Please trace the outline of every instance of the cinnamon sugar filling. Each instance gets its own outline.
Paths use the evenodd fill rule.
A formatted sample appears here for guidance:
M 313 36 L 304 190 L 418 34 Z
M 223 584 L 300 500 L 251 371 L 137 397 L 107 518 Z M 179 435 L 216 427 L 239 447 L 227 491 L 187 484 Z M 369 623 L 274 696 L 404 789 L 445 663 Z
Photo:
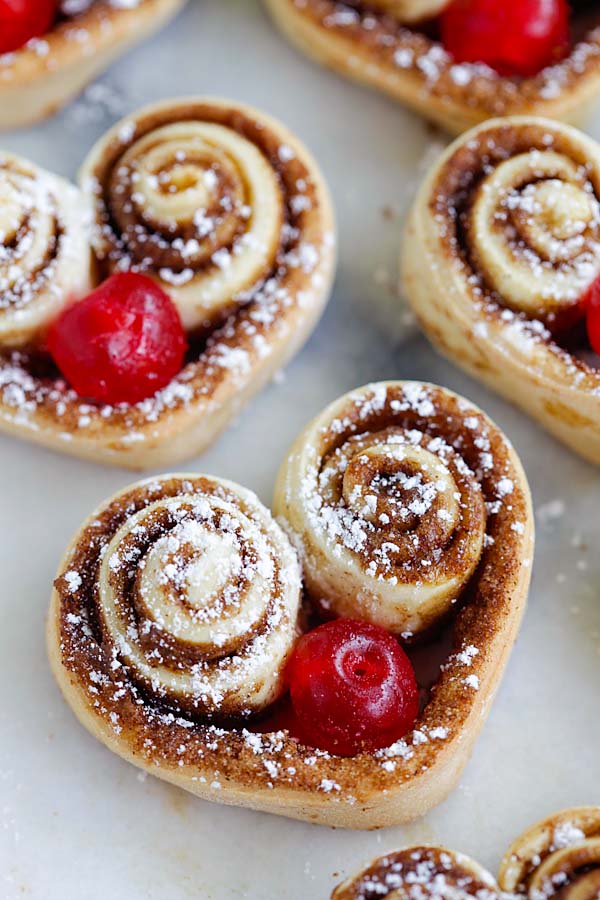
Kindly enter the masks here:
M 581 302 L 592 281 L 600 274 L 600 169 L 591 164 L 584 147 L 553 125 L 522 122 L 484 128 L 460 146 L 444 166 L 432 190 L 429 207 L 436 223 L 437 238 L 442 253 L 449 259 L 458 258 L 463 268 L 462 281 L 471 301 L 485 318 L 508 324 L 518 321 L 528 337 L 564 354 L 565 363 L 590 376 L 597 369 L 584 354 L 589 347 L 581 323 L 584 313 Z M 473 210 L 483 197 L 487 219 Z M 501 174 L 512 166 L 517 170 L 512 181 Z M 485 265 L 489 256 L 495 271 Z

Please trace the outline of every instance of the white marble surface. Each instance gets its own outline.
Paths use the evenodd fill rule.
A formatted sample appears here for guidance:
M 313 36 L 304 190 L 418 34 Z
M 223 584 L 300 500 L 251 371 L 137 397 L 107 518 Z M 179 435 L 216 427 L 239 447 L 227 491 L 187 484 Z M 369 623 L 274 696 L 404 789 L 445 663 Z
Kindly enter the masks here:
M 269 502 L 276 468 L 293 436 L 328 400 L 369 380 L 399 377 L 425 378 L 451 386 L 483 406 L 512 437 L 529 473 L 539 515 L 539 539 L 529 611 L 501 692 L 460 786 L 445 804 L 411 827 L 375 833 L 345 833 L 204 803 L 151 778 L 144 779 L 84 733 L 64 704 L 47 668 L 43 636 L 44 620 L 54 568 L 70 535 L 96 503 L 131 480 L 130 474 L 78 462 L 0 437 L 0 680 L 0 898 L 139 900 L 266 898 L 327 900 L 336 874 L 353 870 L 373 855 L 412 841 L 443 841 L 495 868 L 507 844 L 523 826 L 565 805 L 600 801 L 600 718 L 598 707 L 600 664 L 600 497 L 598 471 L 578 460 L 519 413 L 437 357 L 406 320 L 402 304 L 385 285 L 395 280 L 402 218 L 416 183 L 442 144 L 423 123 L 386 100 L 347 83 L 301 59 L 275 34 L 256 0 L 192 0 L 189 9 L 167 31 L 113 68 L 96 89 L 48 124 L 27 132 L 2 136 L 0 144 L 72 177 L 89 145 L 114 119 L 143 102 L 182 93 L 218 94 L 254 103 L 282 118 L 311 145 L 332 185 L 340 223 L 341 262 L 335 293 L 320 329 L 280 382 L 270 387 L 202 460 L 190 460 L 189 467 L 239 480 Z M 552 501 L 564 502 L 564 513 L 549 522 L 543 508 Z M 589 130 L 600 137 L 600 114 Z

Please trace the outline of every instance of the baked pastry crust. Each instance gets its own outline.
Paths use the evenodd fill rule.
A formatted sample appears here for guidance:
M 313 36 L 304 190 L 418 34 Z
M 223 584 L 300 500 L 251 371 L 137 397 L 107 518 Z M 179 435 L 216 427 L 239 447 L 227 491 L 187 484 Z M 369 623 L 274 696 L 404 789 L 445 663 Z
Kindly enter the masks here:
M 533 519 L 528 486 L 518 458 L 505 437 L 475 406 L 443 389 L 425 385 L 406 386 L 395 383 L 374 390 L 383 403 L 376 416 L 385 417 L 400 396 L 413 398 L 403 410 L 393 412 L 397 424 L 409 424 L 453 444 L 477 475 L 490 506 L 485 544 L 479 566 L 452 629 L 453 646 L 413 732 L 387 749 L 347 759 L 300 745 L 286 730 L 268 731 L 266 725 L 243 717 L 235 723 L 206 719 L 205 681 L 201 680 L 199 702 L 194 691 L 185 696 L 139 688 L 150 681 L 138 664 L 131 671 L 132 650 L 115 642 L 113 628 L 108 635 L 97 624 L 107 616 L 97 606 L 104 603 L 114 554 L 105 548 L 122 546 L 119 556 L 129 558 L 127 598 L 142 595 L 153 545 L 164 537 L 165 529 L 151 532 L 136 516 L 159 502 L 168 507 L 179 494 L 196 495 L 200 509 L 207 494 L 231 493 L 232 487 L 202 476 L 168 476 L 140 483 L 104 504 L 77 533 L 58 571 L 48 622 L 48 645 L 52 668 L 65 696 L 82 723 L 113 751 L 138 766 L 205 799 L 242 806 L 317 823 L 349 828 L 375 828 L 417 819 L 443 799 L 455 785 L 487 715 L 520 624 L 529 585 L 533 547 Z M 212 557 L 207 551 L 205 564 L 210 569 Z M 271 557 L 282 558 L 281 549 Z
M 366 900 L 374 897 L 391 900 L 468 900 L 471 896 L 484 900 L 498 900 L 502 897 L 521 897 L 534 900 L 557 897 L 581 900 L 596 900 L 600 883 L 600 807 L 589 806 L 569 809 L 553 815 L 531 827 L 513 843 L 502 861 L 498 881 L 485 869 L 469 857 L 443 847 L 425 846 L 409 847 L 377 859 L 335 889 L 330 900 Z
M 143 41 L 166 24 L 184 5 L 187 0 L 140 0 L 138 5 L 116 7 L 108 0 L 97 0 L 88 9 L 67 20 L 61 21 L 42 39 L 34 40 L 18 51 L 0 56 L 0 130 L 30 125 L 52 114 L 72 99 L 92 80 L 128 49 Z
M 465 370 L 529 413 L 563 442 L 590 461 L 600 464 L 600 370 L 574 344 L 573 352 L 554 337 L 579 316 L 578 306 L 600 269 L 600 148 L 592 139 L 566 125 L 547 120 L 516 117 L 490 121 L 457 140 L 436 163 L 418 193 L 407 225 L 402 256 L 404 290 L 423 328 L 436 347 Z
M 8 350 L 0 354 L 0 428 L 43 445 L 91 460 L 138 469 L 168 465 L 195 455 L 210 445 L 247 401 L 300 349 L 319 319 L 329 295 L 335 267 L 335 229 L 329 193 L 314 159 L 295 137 L 279 123 L 250 107 L 218 100 L 188 99 L 150 106 L 115 126 L 92 151 L 82 173 L 83 190 L 96 215 L 94 244 L 99 277 L 121 268 L 141 271 L 159 281 L 173 297 L 192 334 L 189 358 L 181 373 L 152 399 L 132 406 L 106 407 L 77 398 L 35 352 Z M 203 202 L 208 209 L 205 223 L 197 218 Z M 205 295 L 209 297 L 209 323 L 203 328 L 206 310 Z M 172 193 L 163 179 L 179 180 Z M 140 239 L 150 235 L 140 250 Z
M 426 34 L 402 25 L 397 19 L 365 2 L 341 2 L 337 0 L 264 0 L 277 24 L 288 38 L 304 52 L 335 71 L 386 93 L 453 133 L 457 134 L 488 118 L 511 115 L 540 115 L 567 121 L 579 122 L 600 93 L 600 13 L 580 13 L 582 34 L 566 61 L 544 70 L 536 77 L 522 80 L 503 78 L 483 65 L 455 64 L 439 43 Z

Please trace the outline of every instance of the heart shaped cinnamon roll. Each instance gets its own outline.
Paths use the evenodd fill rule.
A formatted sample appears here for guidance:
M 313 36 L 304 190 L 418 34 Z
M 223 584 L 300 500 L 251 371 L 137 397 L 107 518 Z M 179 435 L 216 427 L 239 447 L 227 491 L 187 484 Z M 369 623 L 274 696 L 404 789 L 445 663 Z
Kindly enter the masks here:
M 142 469 L 191 457 L 207 447 L 248 400 L 300 349 L 319 319 L 329 295 L 335 264 L 334 221 L 328 192 L 314 159 L 286 128 L 256 110 L 226 101 L 191 99 L 149 107 L 119 123 L 95 147 L 82 169 L 82 194 L 72 187 L 58 192 L 53 181 L 23 161 L 9 161 L 0 173 L 0 193 L 14 228 L 5 231 L 3 255 L 15 284 L 4 296 L 0 308 L 0 428 L 48 446 L 92 460 Z M 76 303 L 86 291 L 81 272 L 88 277 L 92 242 L 95 274 L 100 280 L 116 273 L 136 273 L 157 282 L 175 306 L 187 335 L 189 350 L 182 369 L 160 389 L 136 402 L 95 400 L 67 385 L 43 347 L 46 330 L 63 307 Z M 93 313 L 66 349 L 84 359 L 94 345 L 89 331 L 111 315 Z M 65 210 L 57 219 L 51 199 L 34 208 L 45 189 Z M 108 356 L 119 356 L 118 336 Z M 14 187 L 19 177 L 28 191 Z
M 459 30 L 454 42 L 464 43 L 464 22 L 476 22 L 466 55 L 457 56 L 453 47 L 444 45 L 445 17 L 453 4 L 443 0 L 299 0 L 264 0 L 275 22 L 292 43 L 311 58 L 347 77 L 383 92 L 456 135 L 491 117 L 514 115 L 540 115 L 572 122 L 582 117 L 600 94 L 600 13 L 591 9 L 573 8 L 563 0 L 544 4 L 462 3 L 461 23 L 447 26 Z M 557 34 L 549 33 L 538 65 L 531 65 L 538 52 L 537 40 L 553 10 L 560 6 L 560 21 L 554 24 Z M 523 43 L 520 50 L 522 73 L 505 70 L 507 60 L 500 59 L 497 70 L 493 67 L 495 54 L 508 47 L 508 63 L 515 54 L 515 42 Z M 519 21 L 514 28 L 506 18 L 505 6 L 527 9 L 533 21 Z M 491 9 L 497 10 L 496 22 L 485 23 Z M 494 27 L 508 29 L 502 34 L 494 34 Z
M 567 126 L 541 119 L 515 118 L 488 122 L 456 141 L 435 165 L 420 190 L 409 218 L 403 249 L 404 286 L 410 302 L 427 335 L 440 350 L 467 371 L 528 412 L 556 436 L 587 459 L 600 464 L 600 356 L 592 350 L 585 329 L 588 290 L 600 273 L 600 147 L 590 138 Z
M 518 630 L 527 597 L 533 547 L 533 520 L 527 482 L 515 452 L 495 425 L 466 400 L 431 384 L 391 383 L 369 386 L 339 400 L 302 436 L 283 468 L 276 505 L 282 523 L 300 552 L 308 598 L 316 604 L 312 614 L 300 615 L 301 571 L 292 543 L 256 498 L 241 487 L 206 476 L 166 476 L 135 485 L 104 503 L 78 531 L 58 571 L 48 623 L 48 646 L 53 671 L 67 700 L 83 724 L 110 749 L 136 765 L 199 796 L 318 823 L 351 828 L 379 827 L 415 819 L 440 802 L 454 787 L 488 713 Z M 375 727 L 388 736 L 387 722 L 374 716 L 368 742 L 326 750 L 319 743 L 329 726 L 323 717 L 320 734 L 302 731 L 296 692 L 300 653 L 313 672 L 314 649 L 333 624 L 342 641 L 335 652 L 346 690 L 364 676 L 368 698 L 374 691 L 402 706 L 412 691 L 415 706 L 404 722 L 394 721 L 392 742 L 372 742 Z M 389 633 L 359 619 L 383 622 L 391 631 L 417 634 L 429 659 L 427 677 L 410 677 L 411 662 Z M 318 607 L 352 618 L 315 627 Z M 424 628 L 445 629 L 442 641 L 428 644 Z M 341 468 L 355 481 L 348 497 L 340 486 Z M 465 544 L 467 527 L 481 535 Z

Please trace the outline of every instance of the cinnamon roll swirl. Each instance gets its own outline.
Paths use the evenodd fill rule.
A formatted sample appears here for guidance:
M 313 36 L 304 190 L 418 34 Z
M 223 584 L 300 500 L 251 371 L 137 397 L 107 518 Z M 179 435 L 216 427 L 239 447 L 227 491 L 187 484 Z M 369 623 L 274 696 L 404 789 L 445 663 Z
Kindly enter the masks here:
M 465 855 L 440 847 L 410 847 L 377 859 L 356 875 L 351 877 L 333 891 L 331 900 L 366 900 L 370 898 L 387 898 L 391 900 L 468 900 L 473 897 L 479 900 L 499 900 L 501 895 L 495 880 L 483 867 Z
M 440 623 L 456 605 L 476 588 L 491 535 L 489 527 L 512 530 L 511 502 L 518 496 L 525 513 L 517 528 L 526 545 L 530 542 L 532 529 L 527 485 L 519 463 L 504 452 L 496 455 L 504 440 L 498 429 L 475 408 L 450 392 L 431 385 L 407 382 L 391 382 L 366 386 L 339 399 L 318 416 L 299 437 L 280 473 L 274 508 L 297 540 L 304 566 L 307 589 L 314 601 L 333 615 L 363 619 L 409 639 Z
M 594 141 L 570 127 L 539 119 L 515 118 L 489 122 L 458 140 L 435 166 L 419 192 L 408 223 L 402 256 L 406 294 L 431 342 L 463 368 L 524 409 L 569 446 L 593 462 L 600 463 L 600 369 L 586 353 L 586 341 L 576 328 L 587 289 L 600 272 L 600 149 Z
M 14 339 L 0 356 L 0 428 L 78 456 L 138 469 L 159 466 L 188 458 L 204 450 L 242 407 L 301 347 L 318 321 L 329 294 L 335 266 L 335 233 L 330 197 L 316 163 L 297 139 L 280 124 L 251 108 L 223 101 L 191 99 L 152 106 L 122 121 L 97 144 L 83 168 L 82 181 L 88 202 L 93 206 L 92 239 L 99 278 L 124 269 L 145 273 L 160 283 L 175 302 L 189 335 L 190 351 L 182 370 L 166 388 L 140 403 L 110 406 L 80 399 L 41 355 L 20 349 Z
M 530 900 L 550 900 L 555 897 L 564 900 L 596 900 L 600 895 L 600 807 L 581 807 L 564 811 L 549 817 L 531 828 L 515 841 L 504 858 L 500 869 L 499 883 L 502 890 L 514 895 L 526 897 Z
M 413 821 L 440 802 L 454 788 L 490 708 L 520 624 L 528 590 L 533 544 L 532 516 L 527 482 L 513 449 L 494 425 L 468 401 L 433 386 L 392 383 L 358 391 L 333 408 L 344 417 L 327 420 L 319 452 L 332 455 L 371 433 L 373 447 L 403 447 L 413 486 L 406 484 L 404 467 L 393 468 L 386 486 L 386 471 L 374 471 L 378 504 L 392 512 L 405 499 L 420 505 L 397 530 L 414 530 L 433 483 L 442 500 L 430 498 L 435 510 L 446 509 L 448 478 L 469 484 L 466 496 L 458 498 L 457 531 L 463 517 L 474 516 L 478 489 L 485 501 L 485 535 L 477 567 L 462 590 L 452 632 L 452 646 L 411 732 L 387 748 L 343 758 L 304 745 L 282 724 L 285 707 L 273 706 L 284 688 L 283 669 L 297 635 L 301 583 L 298 559 L 282 530 L 249 492 L 215 478 L 176 475 L 143 482 L 110 499 L 81 528 L 68 550 L 55 582 L 48 624 L 48 645 L 52 668 L 65 697 L 84 725 L 113 751 L 138 766 L 201 797 L 323 824 L 362 829 Z M 307 452 L 298 463 L 288 462 L 279 493 L 289 510 L 293 468 L 314 485 L 313 467 L 301 469 Z M 306 519 L 314 527 L 313 511 L 333 503 L 329 521 L 346 521 L 342 502 L 317 500 Z M 331 565 L 327 557 L 308 559 L 304 534 L 298 537 L 313 582 L 318 564 Z M 423 526 L 423 542 L 438 535 L 437 525 Z M 381 583 L 369 572 L 369 590 Z M 299 505 L 308 498 L 300 485 Z M 356 568 L 364 564 L 356 552 Z
M 156 278 L 177 304 L 184 327 L 190 332 L 208 328 L 224 319 L 258 290 L 276 268 L 287 218 L 280 170 L 255 139 L 262 126 L 243 120 L 243 114 L 223 109 L 190 105 L 156 108 L 118 127 L 103 138 L 90 154 L 81 173 L 82 185 L 89 192 L 96 211 L 94 249 L 101 273 L 107 275 L 119 270 L 142 272 Z M 298 184 L 290 202 L 298 210 L 310 209 L 310 198 L 304 194 L 309 185 Z M 275 146 L 268 150 L 285 158 L 286 152 Z
M 428 29 L 419 29 L 420 20 L 438 15 L 449 4 L 440 0 L 368 0 L 264 0 L 275 22 L 290 41 L 310 57 L 345 76 L 383 92 L 456 135 L 491 117 L 514 115 L 542 115 L 565 121 L 578 121 L 586 114 L 600 93 L 600 12 L 576 8 L 572 13 L 575 41 L 568 57 L 529 78 L 505 78 L 483 64 L 475 63 L 457 63 Z
M 86 204 L 78 189 L 62 179 L 17 156 L 0 152 L 0 347 L 40 344 L 48 325 L 64 307 L 88 291 L 91 283 L 91 257 L 89 243 L 89 217 Z
M 120 721 L 125 740 L 132 740 L 142 724 L 155 732 L 157 742 L 168 740 L 168 728 L 161 724 L 161 717 L 168 709 L 183 717 L 243 718 L 265 709 L 282 694 L 284 665 L 298 634 L 301 580 L 297 558 L 284 534 L 252 493 L 232 483 L 202 476 L 170 476 L 136 485 L 111 498 L 85 523 L 70 546 L 55 583 L 48 635 L 51 660 L 60 685 L 93 734 L 101 733 L 107 722 Z M 139 703 L 139 715 L 134 715 L 131 706 Z
M 0 55 L 0 128 L 6 129 L 30 125 L 50 115 L 74 98 L 86 85 L 102 72 L 118 57 L 159 30 L 184 7 L 186 0 L 89 0 L 67 0 L 61 6 L 61 13 L 52 29 L 40 39 L 33 40 L 13 53 Z

